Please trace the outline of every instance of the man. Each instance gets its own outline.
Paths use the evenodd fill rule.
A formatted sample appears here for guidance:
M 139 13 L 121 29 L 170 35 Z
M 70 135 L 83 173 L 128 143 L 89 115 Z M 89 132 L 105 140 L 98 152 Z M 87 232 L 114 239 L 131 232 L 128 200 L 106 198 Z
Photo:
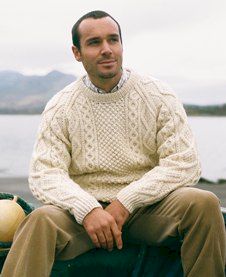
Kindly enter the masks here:
M 197 183 L 200 176 L 200 167 L 195 142 L 187 122 L 187 118 L 182 106 L 174 94 L 159 81 L 151 77 L 142 77 L 130 70 L 122 68 L 122 56 L 123 50 L 120 26 L 110 15 L 101 11 L 94 11 L 83 16 L 74 26 L 72 30 L 73 44 L 72 49 L 76 60 L 82 62 L 87 74 L 55 95 L 45 108 L 32 159 L 29 182 L 33 194 L 46 205 L 36 210 L 26 218 L 15 235 L 14 242 L 3 269 L 3 276 L 49 276 L 54 259 L 71 259 L 95 247 L 101 247 L 111 251 L 115 246 L 120 250 L 125 242 L 155 244 L 165 244 L 172 238 L 183 239 L 181 253 L 184 276 L 224 276 L 225 246 L 225 234 L 223 220 L 219 206 L 219 201 L 213 193 L 189 187 Z

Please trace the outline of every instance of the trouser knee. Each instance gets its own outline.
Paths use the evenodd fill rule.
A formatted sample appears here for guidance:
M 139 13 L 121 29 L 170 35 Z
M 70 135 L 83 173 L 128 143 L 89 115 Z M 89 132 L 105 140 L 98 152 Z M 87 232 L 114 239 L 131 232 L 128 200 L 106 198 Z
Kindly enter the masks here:
M 181 204 L 184 210 L 185 214 L 185 216 L 188 216 L 192 218 L 190 219 L 196 220 L 197 218 L 201 219 L 202 218 L 201 222 L 205 222 L 205 224 L 211 223 L 220 216 L 222 217 L 220 209 L 220 204 L 219 200 L 216 195 L 209 191 L 202 190 L 194 188 L 185 188 L 181 195 Z
M 56 215 L 55 211 L 56 207 L 51 205 L 45 205 L 38 208 L 33 211 L 27 216 L 27 220 L 31 222 L 46 222 L 48 218 L 49 219 L 53 219 L 54 221 L 54 218 Z
M 46 232 L 46 233 L 50 231 L 50 229 L 54 229 L 52 227 L 52 222 L 54 222 L 54 213 L 55 213 L 54 209 L 55 207 L 50 205 L 46 205 L 36 209 L 33 211 L 28 215 L 26 217 L 19 227 L 15 235 L 15 238 L 21 234 L 21 232 L 27 232 L 31 237 L 33 233 L 34 234 L 38 235 L 40 232 L 40 234 Z

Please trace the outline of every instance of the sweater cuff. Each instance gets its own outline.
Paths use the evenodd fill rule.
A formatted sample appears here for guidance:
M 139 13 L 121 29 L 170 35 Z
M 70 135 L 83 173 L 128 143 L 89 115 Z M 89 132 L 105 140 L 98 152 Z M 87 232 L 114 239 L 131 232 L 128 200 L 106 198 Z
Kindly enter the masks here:
M 76 204 L 76 207 L 73 207 L 72 212 L 77 222 L 82 225 L 84 219 L 87 214 L 91 212 L 94 208 L 103 208 L 96 199 L 90 199 L 90 200 L 84 203 L 82 201 L 82 203 L 80 202 L 78 206 Z
M 117 195 L 116 197 L 125 207 L 131 214 L 135 209 L 140 207 L 140 200 L 138 196 L 136 196 L 130 192 L 129 194 L 126 189 L 122 189 Z

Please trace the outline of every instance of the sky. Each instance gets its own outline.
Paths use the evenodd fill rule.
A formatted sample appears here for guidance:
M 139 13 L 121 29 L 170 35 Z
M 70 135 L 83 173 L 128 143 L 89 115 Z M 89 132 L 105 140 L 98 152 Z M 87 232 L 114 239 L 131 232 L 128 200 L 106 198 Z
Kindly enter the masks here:
M 189 103 L 210 104 L 226 103 L 226 15 L 226 0 L 147 0 L 120 0 L 84 0 L 80 1 L 64 0 L 19 0 L 1 0 L 0 17 L 0 70 L 15 70 L 28 75 L 36 74 L 40 75 L 45 74 L 53 70 L 57 70 L 79 76 L 85 73 L 81 64 L 75 61 L 71 51 L 71 29 L 74 23 L 84 14 L 92 10 L 100 9 L 109 13 L 120 23 L 122 30 L 124 54 L 124 65 L 142 74 L 151 75 L 166 82 L 181 96 L 183 101 Z

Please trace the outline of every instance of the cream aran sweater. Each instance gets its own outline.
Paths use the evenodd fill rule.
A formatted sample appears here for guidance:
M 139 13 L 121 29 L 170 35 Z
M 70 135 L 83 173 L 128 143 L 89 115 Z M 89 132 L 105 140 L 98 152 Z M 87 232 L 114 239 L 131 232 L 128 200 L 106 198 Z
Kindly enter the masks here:
M 45 204 L 53 204 L 69 211 L 80 224 L 88 213 L 96 207 L 101 207 L 98 200 L 109 202 L 118 199 L 131 213 L 137 208 L 157 202 L 179 187 L 195 185 L 200 177 L 200 166 L 195 141 L 187 121 L 187 117 L 182 105 L 178 100 L 174 93 L 159 81 L 151 77 L 142 77 L 131 71 L 129 79 L 122 88 L 113 93 L 99 94 L 92 91 L 85 86 L 81 78 L 57 93 L 48 103 L 43 113 L 41 122 L 31 162 L 29 181 L 32 194 Z

